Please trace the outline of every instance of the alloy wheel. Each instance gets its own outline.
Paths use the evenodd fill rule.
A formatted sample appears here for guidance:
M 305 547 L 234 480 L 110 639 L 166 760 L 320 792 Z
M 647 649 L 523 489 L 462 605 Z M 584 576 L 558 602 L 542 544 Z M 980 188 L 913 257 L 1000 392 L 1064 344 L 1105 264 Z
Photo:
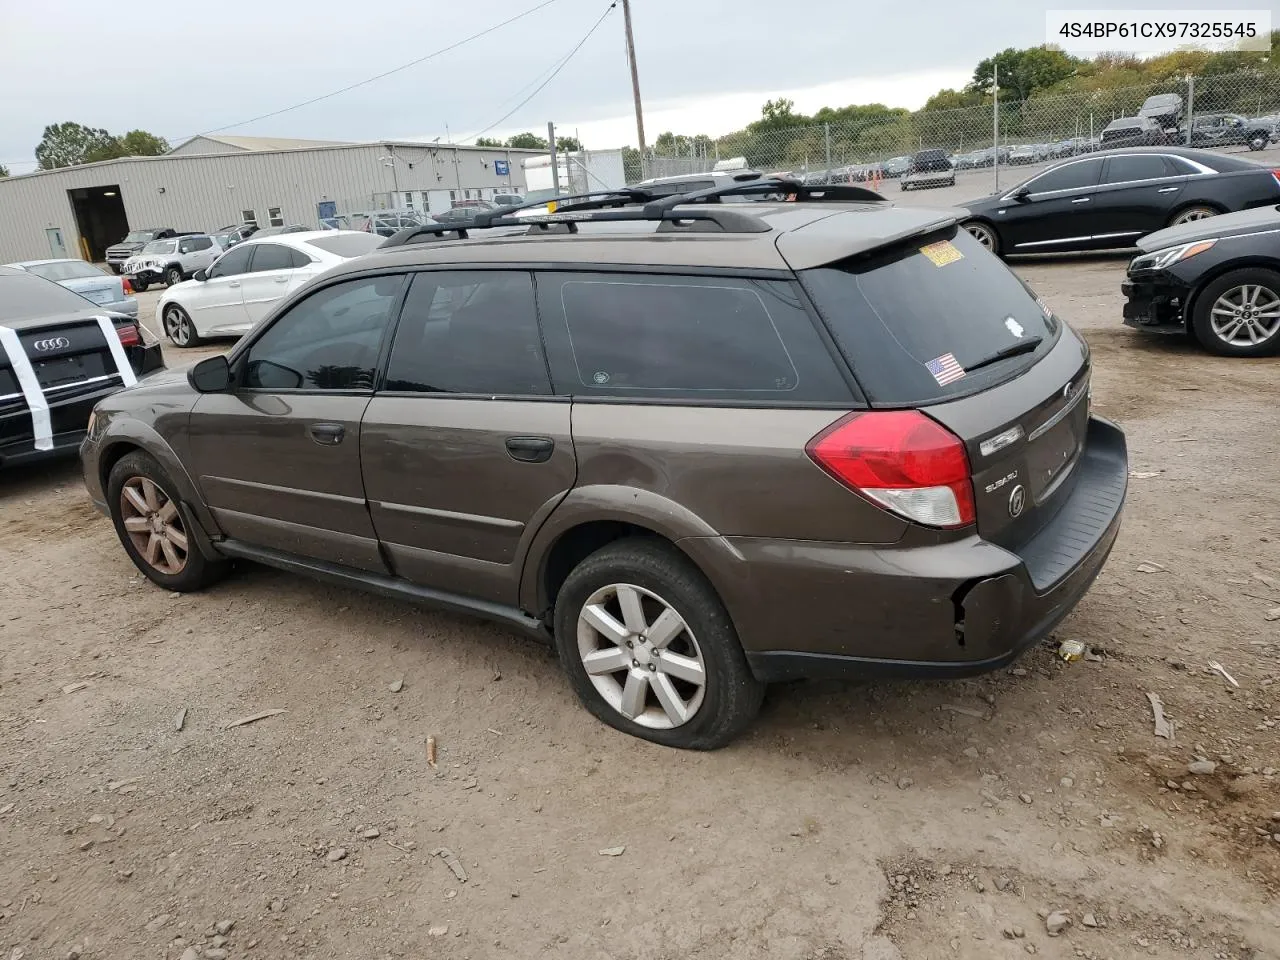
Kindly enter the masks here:
M 590 595 L 579 613 L 577 625 L 577 648 L 584 670 L 595 689 L 608 705 L 635 724 L 655 729 L 672 729 L 691 721 L 703 703 L 707 681 L 706 664 L 694 634 L 678 611 L 657 594 L 632 584 L 608 584 Z
M 121 489 L 120 506 L 123 526 L 139 556 L 157 572 L 172 576 L 181 573 L 186 566 L 188 557 L 188 541 L 177 504 L 151 478 L 135 476 L 127 480 Z
M 185 346 L 190 338 L 189 319 L 179 310 L 175 308 L 166 312 L 164 325 L 167 334 L 174 343 L 180 346 Z
M 1280 334 L 1280 295 L 1266 286 L 1255 284 L 1246 284 L 1226 290 L 1214 303 L 1210 310 L 1210 321 L 1213 332 L 1223 343 L 1243 347 L 1256 346 Z
M 994 246 L 994 236 L 990 229 L 981 224 L 967 224 L 965 227 L 969 233 L 985 247 L 991 250 Z
M 1216 211 L 1206 207 L 1194 207 L 1185 211 L 1174 219 L 1172 225 L 1178 225 L 1210 218 L 1217 215 Z
M 176 269 L 170 269 L 166 275 L 166 284 L 171 287 L 176 285 L 182 281 L 182 272 Z

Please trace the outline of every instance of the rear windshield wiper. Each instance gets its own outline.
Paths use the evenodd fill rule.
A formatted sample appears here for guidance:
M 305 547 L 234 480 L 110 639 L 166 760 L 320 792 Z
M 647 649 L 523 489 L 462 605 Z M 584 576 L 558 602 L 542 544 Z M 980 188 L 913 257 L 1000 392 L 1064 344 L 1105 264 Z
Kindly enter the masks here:
M 995 363 L 1005 359 L 1032 352 L 1044 341 L 1042 336 L 1033 336 L 1004 348 L 964 368 L 966 373 Z

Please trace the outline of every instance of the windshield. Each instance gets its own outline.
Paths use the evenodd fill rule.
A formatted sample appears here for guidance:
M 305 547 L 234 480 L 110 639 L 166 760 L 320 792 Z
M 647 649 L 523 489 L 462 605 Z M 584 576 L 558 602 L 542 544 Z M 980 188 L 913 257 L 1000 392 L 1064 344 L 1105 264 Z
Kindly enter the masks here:
M 155 238 L 155 231 L 131 231 L 122 242 L 129 243 L 144 243 L 149 242 Z
M 176 252 L 177 241 L 172 239 L 167 240 L 159 240 L 153 241 L 145 245 L 141 252 L 144 254 L 166 254 Z
M 90 301 L 57 284 L 29 274 L 19 274 L 11 276 L 0 276 L 0 321 L 36 318 L 61 314 L 78 313 L 97 306 Z
M 872 255 L 802 272 L 800 277 L 825 319 L 839 347 L 872 403 L 890 405 L 930 403 L 987 388 L 1019 375 L 1053 344 L 1057 328 L 1022 281 L 965 231 L 952 228 Z M 961 377 L 948 376 L 948 370 L 972 365 L 1014 345 L 1038 337 L 1044 340 L 1035 351 L 996 362 Z
M 377 234 L 362 232 L 350 232 L 316 238 L 306 241 L 306 245 L 315 247 L 329 254 L 345 258 L 354 258 L 367 254 L 381 245 L 383 238 Z
M 30 264 L 25 268 L 30 272 L 47 280 L 56 281 L 93 278 L 101 279 L 105 276 L 104 272 L 91 264 L 80 261 L 63 261 L 58 262 L 39 264 Z

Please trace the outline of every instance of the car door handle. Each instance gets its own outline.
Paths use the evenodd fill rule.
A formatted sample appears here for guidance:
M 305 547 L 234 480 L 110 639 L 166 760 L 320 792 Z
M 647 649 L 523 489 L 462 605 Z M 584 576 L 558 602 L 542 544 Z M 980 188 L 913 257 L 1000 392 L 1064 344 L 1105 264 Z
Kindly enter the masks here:
M 1159 193 L 1167 193 L 1179 191 L 1180 187 L 1174 187 L 1170 187 L 1162 188 L 1157 191 Z
M 510 456 L 514 459 L 523 462 L 538 463 L 545 462 L 550 459 L 554 448 L 554 442 L 551 438 L 539 437 L 511 437 L 506 440 L 506 447 Z
M 290 277 L 278 277 L 274 279 L 274 283 L 287 283 Z
M 1071 201 L 1072 204 L 1086 203 L 1090 201 L 1091 198 L 1085 197 L 1083 198 L 1078 198 Z
M 309 426 L 309 433 L 315 442 L 322 445 L 337 445 L 341 443 L 345 435 L 345 428 L 342 424 L 328 423 L 316 423 Z
M 238 281 L 233 281 L 228 284 L 229 287 L 234 288 L 239 288 L 242 284 Z

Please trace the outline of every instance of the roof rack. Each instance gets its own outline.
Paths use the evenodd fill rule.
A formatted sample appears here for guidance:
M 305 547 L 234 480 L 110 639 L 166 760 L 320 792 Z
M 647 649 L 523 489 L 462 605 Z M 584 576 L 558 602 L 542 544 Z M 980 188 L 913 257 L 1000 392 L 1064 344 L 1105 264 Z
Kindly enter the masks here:
M 662 229 L 675 229 L 684 224 L 700 232 L 711 229 L 729 233 L 760 233 L 772 230 L 761 218 L 739 209 L 708 209 L 726 196 L 772 195 L 799 202 L 885 202 L 884 196 L 865 188 L 843 185 L 808 185 L 790 178 L 764 178 L 760 173 L 737 174 L 732 184 L 687 193 L 656 196 L 648 190 L 631 189 L 566 196 L 550 201 L 557 205 L 553 213 L 511 219 L 515 213 L 547 206 L 548 201 L 479 212 L 472 219 L 457 223 L 434 223 L 405 228 L 384 241 L 382 248 L 403 246 L 424 237 L 443 239 L 450 235 L 466 240 L 471 230 L 528 226 L 527 235 L 549 232 L 552 226 L 564 226 L 567 232 L 576 234 L 578 222 L 652 221 L 665 224 Z M 691 205 L 703 207 L 699 209 L 676 209 Z

